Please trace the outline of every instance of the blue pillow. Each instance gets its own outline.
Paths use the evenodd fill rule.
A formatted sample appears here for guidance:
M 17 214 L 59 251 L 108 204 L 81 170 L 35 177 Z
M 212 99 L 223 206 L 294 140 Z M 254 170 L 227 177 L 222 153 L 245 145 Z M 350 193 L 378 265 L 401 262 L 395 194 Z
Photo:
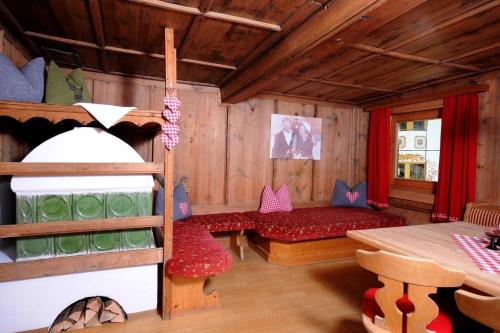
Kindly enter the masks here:
M 183 219 L 188 217 L 192 215 L 192 210 L 191 205 L 189 202 L 188 196 L 182 183 L 180 183 L 174 188 L 173 199 L 173 220 L 175 221 Z M 156 200 L 156 210 L 155 208 L 156 215 L 164 215 L 164 187 L 159 187 Z
M 44 86 L 44 75 L 45 63 L 42 57 L 36 58 L 29 62 L 20 69 L 17 68 L 5 55 L 0 53 L 0 100 L 10 100 L 22 102 L 32 102 L 39 103 L 43 100 Z
M 367 203 L 367 184 L 365 180 L 361 182 L 351 189 L 349 187 L 344 181 L 337 179 L 335 185 L 332 197 L 332 206 L 337 207 L 350 207 L 367 208 L 371 208 Z

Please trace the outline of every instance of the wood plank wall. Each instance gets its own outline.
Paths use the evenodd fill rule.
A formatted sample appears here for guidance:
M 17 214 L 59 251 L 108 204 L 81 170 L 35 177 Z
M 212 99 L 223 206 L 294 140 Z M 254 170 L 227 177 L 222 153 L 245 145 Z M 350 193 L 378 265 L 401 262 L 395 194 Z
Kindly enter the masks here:
M 364 177 L 365 161 L 364 155 L 358 156 L 357 146 L 366 141 L 367 115 L 353 106 L 301 99 L 267 95 L 234 105 L 221 105 L 219 88 L 180 84 L 178 94 L 182 103 L 180 125 L 180 142 L 175 151 L 175 180 L 184 182 L 193 204 L 202 207 L 199 211 L 215 211 L 252 209 L 257 206 L 263 186 L 267 184 L 276 187 L 283 183 L 288 183 L 292 200 L 307 205 L 330 200 L 335 179 L 340 178 L 352 185 Z M 322 143 L 322 157 L 320 161 L 269 160 L 269 145 L 270 117 L 274 113 L 319 117 L 323 118 Z M 139 108 L 163 110 L 164 85 L 162 81 L 124 77 L 85 71 L 87 86 L 95 103 L 135 106 Z M 2 160 L 19 160 L 31 149 L 30 145 L 11 134 L 1 134 L 5 145 L 11 151 L 2 153 Z M 134 146 L 145 160 L 163 159 L 148 138 L 136 139 L 132 133 L 127 141 Z M 9 55 L 19 67 L 28 60 L 14 50 Z

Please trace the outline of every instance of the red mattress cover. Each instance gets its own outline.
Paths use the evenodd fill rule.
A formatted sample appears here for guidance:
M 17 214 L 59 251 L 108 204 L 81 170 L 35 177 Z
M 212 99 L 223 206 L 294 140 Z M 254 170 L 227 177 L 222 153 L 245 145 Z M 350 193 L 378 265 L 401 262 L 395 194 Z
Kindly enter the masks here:
M 190 223 L 196 223 L 204 226 L 208 231 L 213 232 L 234 231 L 250 229 L 255 229 L 255 223 L 252 218 L 243 213 L 236 212 L 234 213 L 225 213 L 202 215 L 194 215 L 184 220 L 185 222 Z
M 271 213 L 247 212 L 246 214 L 254 220 L 256 224 L 255 230 L 263 237 L 269 238 L 282 241 L 300 241 L 345 236 L 347 231 L 352 230 L 402 226 L 407 225 L 404 218 L 371 209 L 363 208 L 320 207 L 318 208 L 309 208 L 295 209 L 291 212 L 275 212 Z
M 168 260 L 166 268 L 167 273 L 178 276 L 189 277 L 194 277 L 213 276 L 227 271 L 232 266 L 232 257 L 230 253 L 224 249 L 222 245 L 202 226 L 197 224 L 181 222 L 175 222 L 173 225 L 173 254 L 172 258 Z

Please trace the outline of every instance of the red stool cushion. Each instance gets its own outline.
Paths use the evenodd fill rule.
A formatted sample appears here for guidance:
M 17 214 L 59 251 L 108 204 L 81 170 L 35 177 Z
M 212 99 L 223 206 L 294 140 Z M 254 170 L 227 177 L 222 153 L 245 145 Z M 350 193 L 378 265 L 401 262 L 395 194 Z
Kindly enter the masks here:
M 215 276 L 228 270 L 232 264 L 232 257 L 230 253 L 224 249 L 222 245 L 202 226 L 197 224 L 181 222 L 175 222 L 173 225 L 173 257 L 167 261 L 166 273 L 178 276 L 189 277 Z
M 238 212 L 234 213 L 225 213 L 202 215 L 194 215 L 184 220 L 184 222 L 191 223 L 196 223 L 201 225 L 205 227 L 208 231 L 212 232 L 235 231 L 251 229 L 255 229 L 255 223 L 250 217 L 243 213 Z
M 363 303 L 362 310 L 364 314 L 373 320 L 376 315 L 383 317 L 385 316 L 377 303 L 376 304 L 375 295 L 378 289 L 379 288 L 369 288 L 365 293 L 363 299 Z M 452 322 L 450 317 L 445 311 L 440 311 L 437 318 L 432 321 L 427 327 L 428 330 L 434 331 L 437 333 L 453 333 Z M 404 313 L 405 315 L 414 311 L 414 306 L 406 295 L 405 295 L 396 302 L 396 303 L 400 311 Z

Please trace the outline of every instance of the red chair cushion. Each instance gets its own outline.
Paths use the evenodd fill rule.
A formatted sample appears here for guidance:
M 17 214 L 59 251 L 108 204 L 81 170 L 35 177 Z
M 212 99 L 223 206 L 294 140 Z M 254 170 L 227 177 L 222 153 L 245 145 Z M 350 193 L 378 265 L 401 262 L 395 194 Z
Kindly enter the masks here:
M 377 211 L 373 209 L 361 208 L 329 207 L 321 207 L 317 208 L 309 208 L 295 209 L 291 212 L 276 212 L 264 214 L 257 212 L 246 212 L 255 222 L 255 230 L 263 237 L 284 241 L 298 241 L 320 239 L 324 238 L 345 236 L 348 230 L 353 230 L 389 227 L 407 225 L 404 218 Z
M 195 223 L 204 226 L 208 231 L 213 232 L 233 231 L 251 229 L 255 229 L 255 223 L 250 217 L 243 213 L 219 213 L 221 214 L 194 215 L 184 220 L 184 222 L 189 223 Z
M 377 316 L 384 317 L 383 313 L 375 299 L 375 295 L 378 289 L 379 288 L 369 288 L 365 293 L 363 299 L 363 303 L 362 310 L 364 314 L 373 320 L 376 314 Z M 452 333 L 453 331 L 452 322 L 450 317 L 445 311 L 440 311 L 437 318 L 432 321 L 426 328 L 437 333 Z M 407 296 L 406 294 L 396 302 L 397 306 L 401 312 L 405 315 L 409 313 L 414 312 L 414 306 Z
M 166 268 L 167 273 L 178 276 L 189 277 L 194 277 L 213 276 L 227 271 L 232 266 L 232 257 L 208 231 L 203 226 L 193 223 L 177 222 L 173 224 L 173 254 L 172 258 L 168 260 Z

